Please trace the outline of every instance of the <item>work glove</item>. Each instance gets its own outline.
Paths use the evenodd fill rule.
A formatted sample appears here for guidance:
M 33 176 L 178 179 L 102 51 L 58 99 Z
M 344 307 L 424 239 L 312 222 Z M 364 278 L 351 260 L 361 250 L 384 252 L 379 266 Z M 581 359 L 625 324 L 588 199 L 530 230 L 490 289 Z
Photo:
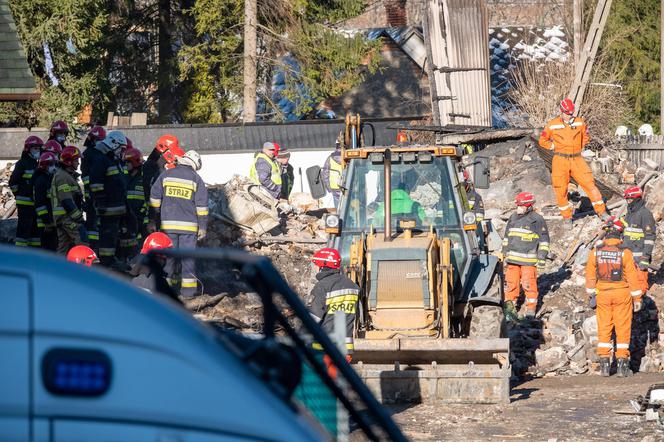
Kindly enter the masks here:
M 633 310 L 634 312 L 638 312 L 641 310 L 642 306 L 642 302 L 640 300 L 638 301 L 634 301 L 633 304 Z
M 543 270 L 545 268 L 546 262 L 545 260 L 541 259 L 537 261 L 537 265 L 536 265 L 538 270 Z
M 207 233 L 206 230 L 201 230 L 203 229 L 199 230 L 198 229 L 197 236 L 197 240 L 199 241 L 203 240 L 206 236 Z

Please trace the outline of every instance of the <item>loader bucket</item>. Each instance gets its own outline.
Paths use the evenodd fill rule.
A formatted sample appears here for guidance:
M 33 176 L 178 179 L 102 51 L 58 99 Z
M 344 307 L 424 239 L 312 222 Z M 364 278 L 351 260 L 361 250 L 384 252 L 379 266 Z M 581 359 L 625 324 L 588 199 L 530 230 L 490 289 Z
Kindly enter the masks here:
M 509 339 L 504 338 L 490 339 L 444 339 L 394 338 L 392 339 L 356 339 L 353 357 L 356 371 L 376 396 L 384 403 L 442 402 L 447 403 L 509 403 L 511 367 L 509 361 Z

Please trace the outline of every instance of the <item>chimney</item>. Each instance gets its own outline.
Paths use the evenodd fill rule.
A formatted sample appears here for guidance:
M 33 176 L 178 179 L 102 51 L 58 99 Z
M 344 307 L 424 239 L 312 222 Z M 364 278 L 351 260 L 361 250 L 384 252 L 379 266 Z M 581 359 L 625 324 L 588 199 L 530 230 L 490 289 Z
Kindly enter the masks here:
M 406 0 L 384 0 L 385 4 L 384 2 L 387 18 L 387 27 L 407 27 Z

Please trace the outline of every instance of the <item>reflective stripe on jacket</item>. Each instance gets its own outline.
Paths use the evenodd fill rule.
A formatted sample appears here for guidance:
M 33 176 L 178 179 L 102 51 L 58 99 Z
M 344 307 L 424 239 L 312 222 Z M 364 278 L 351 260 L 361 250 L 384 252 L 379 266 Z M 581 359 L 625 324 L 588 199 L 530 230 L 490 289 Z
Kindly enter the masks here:
M 534 266 L 539 261 L 545 260 L 549 251 L 549 236 L 547 226 L 543 217 L 531 209 L 526 213 L 522 215 L 515 213 L 509 219 L 505 229 L 505 233 L 503 239 L 503 253 L 507 263 L 519 265 Z
M 623 235 L 623 244 L 626 248 L 630 249 L 636 262 L 645 265 L 650 264 L 656 238 L 656 224 L 653 216 L 649 209 L 645 206 L 645 201 L 640 198 L 630 203 L 626 214 L 623 219 L 626 226 Z
M 590 140 L 586 123 L 582 117 L 575 117 L 565 121 L 558 116 L 548 122 L 541 133 L 539 140 L 539 145 L 545 149 L 551 149 L 555 152 L 567 155 L 580 153 Z
M 174 168 L 166 170 L 160 175 L 152 186 L 149 204 L 155 218 L 158 213 L 161 220 L 161 230 L 176 233 L 196 233 L 200 230 L 207 230 L 208 202 L 208 194 L 204 181 L 191 167 L 184 165 L 179 165 Z

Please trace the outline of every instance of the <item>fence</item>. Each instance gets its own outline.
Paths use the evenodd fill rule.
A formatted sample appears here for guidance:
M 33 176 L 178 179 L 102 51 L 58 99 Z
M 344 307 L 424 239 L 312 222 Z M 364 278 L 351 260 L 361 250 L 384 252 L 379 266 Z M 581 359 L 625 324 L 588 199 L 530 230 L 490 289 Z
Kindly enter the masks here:
M 664 135 L 656 135 L 654 136 L 635 136 L 621 137 L 617 143 L 617 147 L 622 147 L 627 155 L 627 159 L 638 166 L 642 166 L 646 158 L 658 164 L 660 169 L 664 168 Z
M 154 125 L 138 127 L 112 128 L 122 131 L 132 140 L 133 144 L 145 153 L 152 149 L 159 137 L 167 133 L 177 136 L 184 147 L 195 149 L 202 153 L 252 152 L 258 150 L 265 141 L 275 141 L 291 150 L 320 149 L 331 149 L 340 131 L 344 129 L 344 120 L 312 120 L 280 123 L 268 122 L 241 124 L 207 125 Z M 413 121 L 422 120 L 421 115 L 412 117 L 369 119 L 362 120 L 372 125 L 365 126 L 365 139 L 368 145 L 375 138 L 371 128 L 374 127 L 376 145 L 392 145 L 396 139 L 396 131 L 388 127 L 407 125 Z M 23 141 L 30 135 L 36 135 L 46 140 L 49 131 L 42 129 L 31 131 L 19 128 L 0 129 L 0 159 L 17 159 L 23 148 Z M 81 148 L 83 139 L 73 143 Z

